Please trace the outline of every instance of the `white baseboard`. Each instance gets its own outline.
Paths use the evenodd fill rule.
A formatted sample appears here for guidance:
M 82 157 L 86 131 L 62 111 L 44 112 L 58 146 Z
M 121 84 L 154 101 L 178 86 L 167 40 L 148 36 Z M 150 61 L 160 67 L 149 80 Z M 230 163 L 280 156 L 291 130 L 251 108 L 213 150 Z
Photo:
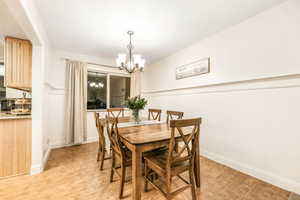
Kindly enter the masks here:
M 47 153 L 46 151 L 45 155 L 43 159 L 43 162 L 40 164 L 38 164 L 31 166 L 30 175 L 35 175 L 43 172 L 49 157 L 51 150 L 51 148 L 48 148 Z
M 68 146 L 73 146 L 71 145 L 67 145 L 63 142 L 57 142 L 52 144 L 51 144 L 49 148 L 47 150 L 43 159 L 43 163 L 42 164 L 34 165 L 31 167 L 31 171 L 30 174 L 33 175 L 38 174 L 42 172 L 43 172 L 44 168 L 45 167 L 47 162 L 52 149 L 60 148 Z M 82 143 L 85 144 L 90 143 L 98 141 L 98 137 L 89 137 L 91 138 L 86 138 L 88 139 L 84 142 Z
M 84 142 L 82 143 L 84 144 L 96 142 L 98 141 L 98 137 L 89 137 L 91 138 L 86 138 L 88 139 Z
M 278 175 L 267 172 L 261 169 L 254 168 L 245 164 L 232 160 L 226 158 L 222 156 L 205 150 L 201 150 L 201 155 L 219 163 L 251 176 L 264 181 L 271 184 L 289 191 L 294 192 L 300 194 L 300 183 L 283 177 L 278 176 Z
M 300 194 L 300 183 L 277 175 L 263 170 L 261 169 L 254 168 L 245 164 L 229 159 L 226 158 L 221 155 L 216 154 L 205 150 L 201 150 L 201 155 L 210 159 L 217 162 L 241 172 L 249 175 L 266 182 L 279 187 L 295 193 Z M 70 145 L 66 145 L 62 143 L 56 143 L 51 145 L 51 149 L 55 148 L 59 148 L 67 146 L 71 146 Z M 41 172 L 41 166 L 36 166 L 31 169 L 31 174 L 34 174 L 39 173 L 39 169 Z M 94 142 L 98 141 L 98 137 L 92 137 L 87 139 L 88 140 L 83 143 L 85 144 Z M 44 165 L 45 165 L 51 150 L 48 150 L 45 157 L 44 161 Z
M 43 171 L 45 167 L 49 158 L 49 156 L 51 152 L 51 148 L 49 147 L 46 152 L 43 160 Z
M 41 173 L 43 170 L 43 166 L 40 164 L 35 165 L 31 166 L 30 176 L 31 175 L 35 175 Z
M 51 149 L 61 148 L 63 147 L 72 146 L 72 144 L 70 145 L 65 144 L 64 141 L 58 141 L 60 142 L 55 142 L 50 145 Z M 82 143 L 85 144 L 96 142 L 98 141 L 98 137 L 90 137 L 88 138 L 87 139 L 87 140 Z
M 60 148 L 68 146 L 70 145 L 67 145 L 63 142 L 53 142 L 55 143 L 51 143 L 50 146 L 51 150 L 52 149 Z

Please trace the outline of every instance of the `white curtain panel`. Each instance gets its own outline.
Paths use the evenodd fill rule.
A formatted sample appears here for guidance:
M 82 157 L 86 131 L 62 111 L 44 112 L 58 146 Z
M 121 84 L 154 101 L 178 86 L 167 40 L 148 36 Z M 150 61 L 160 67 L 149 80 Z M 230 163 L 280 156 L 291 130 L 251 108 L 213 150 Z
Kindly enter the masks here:
M 66 90 L 65 97 L 65 128 L 66 144 L 80 144 L 86 141 L 87 135 L 87 121 L 86 117 L 87 117 L 86 113 L 87 97 L 87 65 L 88 64 L 76 61 L 72 61 L 66 60 L 66 81 L 65 86 Z
M 131 74 L 131 90 L 130 88 L 131 93 L 131 97 L 137 96 L 141 94 L 141 72 L 139 71 L 137 71 Z

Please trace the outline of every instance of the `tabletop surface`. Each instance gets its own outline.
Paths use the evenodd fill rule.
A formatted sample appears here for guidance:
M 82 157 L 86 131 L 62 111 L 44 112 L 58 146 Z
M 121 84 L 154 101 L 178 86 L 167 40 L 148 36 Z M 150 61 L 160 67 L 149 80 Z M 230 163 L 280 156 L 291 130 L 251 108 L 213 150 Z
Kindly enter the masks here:
M 157 142 L 161 141 L 168 140 L 171 138 L 171 129 L 168 124 L 164 123 L 159 123 L 161 124 L 149 124 L 140 126 L 124 127 L 120 127 L 119 129 L 119 133 L 120 137 L 121 137 L 127 141 L 132 144 L 143 144 Z M 191 132 L 191 128 L 182 128 L 184 135 L 189 135 Z M 177 131 L 175 137 L 179 137 L 179 133 L 178 135 Z
M 138 145 L 139 144 L 144 144 L 163 141 L 165 140 L 169 140 L 171 137 L 171 129 L 167 123 L 166 122 L 158 121 L 150 121 L 145 118 L 143 118 L 139 125 L 134 123 L 132 118 L 130 117 L 119 117 L 118 120 L 118 127 L 120 136 L 127 141 L 132 144 Z M 184 135 L 190 135 L 192 128 L 190 128 L 192 127 L 182 128 Z M 176 133 L 175 137 L 179 137 L 179 134 L 176 130 L 175 134 Z M 99 119 L 104 123 L 105 123 L 105 119 L 101 118 Z

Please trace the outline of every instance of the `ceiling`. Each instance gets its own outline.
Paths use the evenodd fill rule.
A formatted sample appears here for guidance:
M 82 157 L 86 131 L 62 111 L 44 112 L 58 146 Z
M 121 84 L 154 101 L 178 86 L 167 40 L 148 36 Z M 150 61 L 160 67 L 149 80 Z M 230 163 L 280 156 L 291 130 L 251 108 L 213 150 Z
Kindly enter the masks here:
M 240 22 L 251 16 L 252 16 L 285 0 L 173 0 L 80 0 L 35 0 L 49 37 L 52 46 L 56 48 L 94 56 L 100 56 L 115 57 L 117 53 L 126 51 L 126 46 L 128 42 L 127 30 L 131 30 L 135 31 L 133 42 L 135 46 L 135 53 L 141 53 L 148 61 L 153 61 L 170 54 L 229 26 Z
M 24 32 L 18 24 L 11 13 L 10 12 L 4 1 L 0 0 L 0 41 L 1 39 L 0 43 L 1 45 L 1 42 L 5 36 L 10 36 L 23 39 L 27 39 L 27 38 Z M 1 53 L 1 49 L 0 51 Z

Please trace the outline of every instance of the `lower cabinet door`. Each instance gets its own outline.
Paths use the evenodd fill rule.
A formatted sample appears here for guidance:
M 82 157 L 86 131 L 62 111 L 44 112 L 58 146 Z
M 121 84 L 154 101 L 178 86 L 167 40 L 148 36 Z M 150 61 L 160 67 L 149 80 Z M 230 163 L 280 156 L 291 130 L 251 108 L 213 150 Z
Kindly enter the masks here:
M 0 177 L 6 177 L 26 174 L 30 174 L 31 162 L 31 119 L 0 119 Z

